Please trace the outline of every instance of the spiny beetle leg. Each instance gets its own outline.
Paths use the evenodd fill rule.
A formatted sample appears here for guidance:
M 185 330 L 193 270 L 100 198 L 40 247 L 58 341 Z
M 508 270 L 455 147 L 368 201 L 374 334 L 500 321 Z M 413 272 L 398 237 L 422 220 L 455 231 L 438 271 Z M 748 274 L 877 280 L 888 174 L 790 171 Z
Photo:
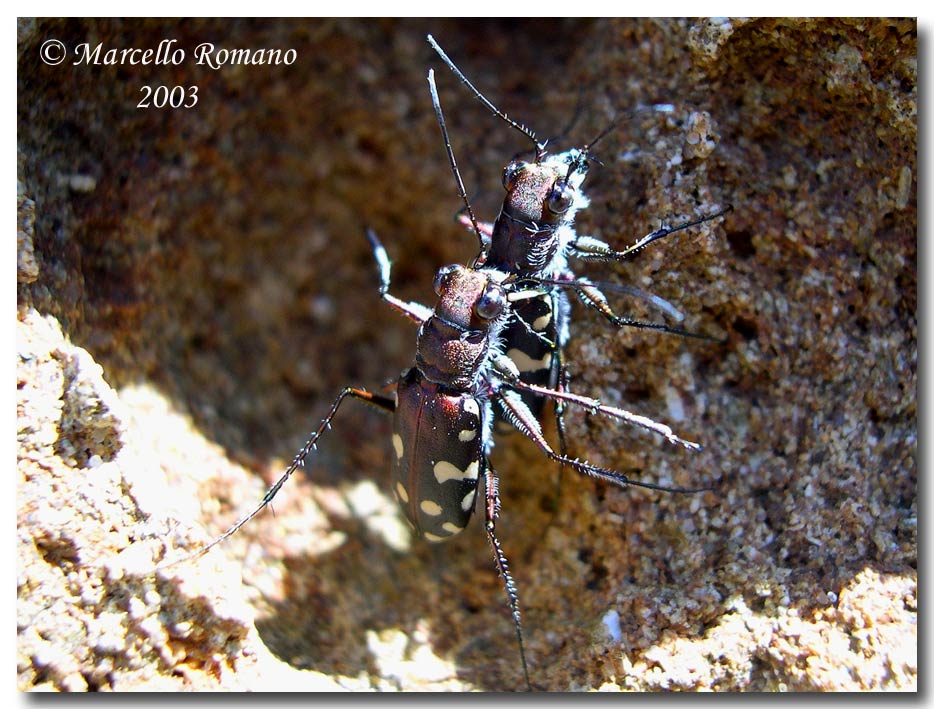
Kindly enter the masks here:
M 587 410 L 593 413 L 600 413 L 609 417 L 625 421 L 660 434 L 666 437 L 671 443 L 678 444 L 690 450 L 702 450 L 699 444 L 678 437 L 669 426 L 655 421 L 647 417 L 633 413 L 621 408 L 608 406 L 595 399 L 566 391 L 560 391 L 527 383 L 518 379 L 515 372 L 503 367 L 504 358 L 500 358 L 494 365 L 499 373 L 506 379 L 506 386 L 512 390 L 530 392 L 555 401 L 563 401 Z
M 200 558 L 213 548 L 233 535 L 271 503 L 273 499 L 286 482 L 299 467 L 304 467 L 305 459 L 316 448 L 317 442 L 330 425 L 345 398 L 350 397 L 360 400 L 392 413 L 395 409 L 395 399 L 352 387 L 344 387 L 332 404 L 327 414 L 318 427 L 310 436 L 281 477 L 268 490 L 259 504 L 249 513 L 241 518 L 224 533 L 197 551 L 180 559 L 158 566 L 160 570 L 184 562 L 191 561 Z
M 515 391 L 499 391 L 493 397 L 508 419 L 521 432 L 528 437 L 551 459 L 557 462 L 562 462 L 575 469 L 590 476 L 606 480 L 620 486 L 634 486 L 669 492 L 686 493 L 694 493 L 708 490 L 710 488 L 683 488 L 666 486 L 634 480 L 616 471 L 599 467 L 587 462 L 557 454 L 545 439 L 538 422 Z
M 581 301 L 588 307 L 597 312 L 615 326 L 620 328 L 629 327 L 652 330 L 692 338 L 715 342 L 720 342 L 720 339 L 701 333 L 697 333 L 680 328 L 652 322 L 617 316 L 611 309 L 604 295 L 594 284 L 589 284 L 580 279 L 576 282 L 583 284 L 575 289 Z
M 568 453 L 565 417 L 566 406 L 564 402 L 556 400 L 554 404 L 554 410 L 559 448 L 559 452 L 562 457 L 567 457 Z M 563 349 L 559 348 L 555 351 L 554 364 L 557 371 L 557 390 L 563 392 L 569 391 L 570 381 L 569 369 L 564 361 Z M 556 498 L 560 504 L 560 490 L 566 464 L 560 462 L 556 484 L 557 490 Z
M 378 236 L 374 230 L 367 228 L 365 232 L 366 237 L 370 244 L 379 269 L 380 281 L 380 297 L 394 309 L 417 324 L 423 324 L 432 314 L 431 309 L 416 302 L 407 302 L 397 298 L 388 292 L 390 287 L 391 262 Z
M 704 223 L 726 215 L 733 210 L 732 204 L 727 206 L 716 213 L 670 227 L 663 227 L 642 237 L 636 244 L 621 251 L 614 250 L 607 244 L 591 237 L 579 237 L 570 243 L 573 255 L 586 260 L 595 260 L 606 261 L 610 260 L 623 261 L 632 258 L 652 243 L 669 235 Z
M 525 682 L 528 691 L 532 691 L 525 653 L 517 589 L 509 571 L 507 559 L 495 534 L 495 521 L 498 516 L 500 508 L 500 501 L 498 491 L 498 477 L 487 460 L 484 471 L 484 483 L 486 500 L 485 513 L 485 527 L 488 539 L 491 546 L 498 571 L 503 581 L 510 609 L 513 617 Z

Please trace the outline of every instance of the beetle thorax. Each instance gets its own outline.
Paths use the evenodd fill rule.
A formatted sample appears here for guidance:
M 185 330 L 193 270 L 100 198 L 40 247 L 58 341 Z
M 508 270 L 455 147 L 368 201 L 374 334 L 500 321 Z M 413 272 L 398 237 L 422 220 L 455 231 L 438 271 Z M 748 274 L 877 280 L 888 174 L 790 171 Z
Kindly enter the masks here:
M 478 383 L 480 371 L 487 363 L 490 343 L 495 341 L 509 316 L 506 308 L 505 293 L 499 282 L 504 276 L 495 270 L 480 271 L 457 266 L 449 266 L 440 270 L 435 280 L 435 288 L 439 299 L 432 316 L 419 328 L 415 363 L 426 379 L 437 384 L 462 391 L 473 389 Z

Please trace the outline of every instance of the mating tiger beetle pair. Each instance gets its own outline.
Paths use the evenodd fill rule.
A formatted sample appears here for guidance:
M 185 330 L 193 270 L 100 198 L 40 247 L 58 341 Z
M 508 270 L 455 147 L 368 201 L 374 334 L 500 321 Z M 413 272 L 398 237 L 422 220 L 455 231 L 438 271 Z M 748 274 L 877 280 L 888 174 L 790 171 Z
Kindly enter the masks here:
M 535 152 L 533 161 L 514 160 L 505 167 L 503 178 L 506 195 L 500 214 L 492 224 L 478 223 L 467 199 L 443 116 L 432 70 L 428 75 L 430 93 L 457 186 L 467 214 L 461 221 L 475 231 L 481 251 L 468 267 L 456 265 L 442 268 L 433 281 L 438 300 L 434 308 L 398 299 L 390 293 L 390 260 L 374 231 L 366 231 L 379 271 L 379 294 L 389 306 L 419 325 L 414 366 L 401 373 L 392 397 L 346 386 L 335 399 L 327 414 L 283 474 L 251 512 L 188 559 L 198 557 L 231 536 L 270 503 L 291 475 L 304 464 L 348 397 L 374 405 L 393 414 L 391 488 L 406 518 L 417 534 L 431 542 L 441 542 L 463 531 L 475 508 L 481 477 L 485 528 L 513 618 L 526 689 L 531 690 L 516 589 L 494 527 L 500 508 L 497 474 L 488 459 L 493 447 L 493 419 L 507 422 L 531 439 L 548 458 L 582 473 L 622 486 L 631 485 L 673 492 L 695 492 L 702 489 L 674 488 L 633 480 L 622 473 L 567 456 L 563 413 L 569 405 L 648 429 L 692 451 L 701 447 L 679 437 L 665 424 L 569 391 L 563 351 L 569 337 L 570 308 L 568 290 L 616 327 L 648 328 L 688 336 L 703 336 L 665 325 L 626 318 L 613 313 L 601 289 L 609 288 L 575 276 L 568 264 L 569 256 L 592 261 L 626 261 L 657 239 L 724 215 L 729 207 L 696 221 L 654 231 L 620 252 L 600 240 L 575 234 L 573 223 L 576 212 L 590 203 L 580 189 L 593 159 L 589 151 L 610 129 L 582 148 L 550 156 L 531 130 L 507 117 L 473 86 L 429 35 L 428 41 L 444 62 L 490 111 L 531 140 Z M 555 403 L 559 447 L 557 451 L 546 441 L 540 421 L 545 399 Z M 671 311 L 668 304 L 633 288 L 610 287 L 645 298 Z

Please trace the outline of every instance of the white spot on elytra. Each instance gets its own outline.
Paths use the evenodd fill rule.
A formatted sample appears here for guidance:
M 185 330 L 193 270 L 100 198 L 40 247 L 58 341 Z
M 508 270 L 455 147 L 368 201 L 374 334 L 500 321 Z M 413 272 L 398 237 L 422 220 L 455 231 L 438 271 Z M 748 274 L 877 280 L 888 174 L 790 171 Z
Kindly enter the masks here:
M 396 483 L 395 490 L 400 500 L 404 503 L 408 503 L 409 497 L 407 491 L 401 482 L 397 481 Z
M 512 360 L 520 372 L 525 372 L 538 371 L 544 369 L 550 369 L 552 355 L 550 351 L 540 360 L 533 359 L 520 349 L 512 348 L 506 354 L 508 358 Z
M 551 311 L 550 311 L 540 316 L 533 321 L 531 325 L 532 329 L 536 331 L 542 331 L 547 327 L 551 320 L 552 315 Z
M 479 405 L 475 399 L 470 398 L 465 401 L 463 405 L 463 410 L 476 416 L 479 418 L 480 412 Z
M 424 532 L 424 537 L 427 541 L 434 542 L 438 542 L 445 541 L 449 537 L 436 535 L 429 532 Z
M 447 461 L 438 461 L 433 468 L 434 474 L 438 483 L 443 483 L 449 480 L 477 479 L 479 468 L 479 461 L 474 461 L 463 471 Z
M 458 437 L 459 441 L 463 442 L 467 442 L 472 440 L 476 437 L 476 433 L 477 433 L 475 429 L 465 429 L 459 432 Z
M 404 450 L 402 438 L 398 433 L 394 433 L 392 437 L 392 441 L 395 452 L 397 459 L 401 459 L 403 456 Z
M 462 531 L 463 531 L 463 527 L 460 527 L 450 522 L 444 522 L 441 527 L 452 535 L 457 534 Z
M 423 500 L 419 505 L 421 510 L 426 514 L 432 516 L 439 516 L 442 512 L 441 506 L 437 503 L 431 500 Z
M 464 512 L 469 512 L 473 506 L 476 493 L 476 490 L 472 490 L 466 494 L 462 500 L 461 507 Z

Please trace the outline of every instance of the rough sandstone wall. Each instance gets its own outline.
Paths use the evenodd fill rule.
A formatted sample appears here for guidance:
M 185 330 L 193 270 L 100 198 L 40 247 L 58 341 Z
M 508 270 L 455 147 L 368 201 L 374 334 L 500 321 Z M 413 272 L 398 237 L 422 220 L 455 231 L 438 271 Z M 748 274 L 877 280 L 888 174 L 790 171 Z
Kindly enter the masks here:
M 482 218 L 495 217 L 504 162 L 528 145 L 473 100 L 433 55 L 423 37 L 430 30 L 466 73 L 504 109 L 545 136 L 560 134 L 580 106 L 580 117 L 557 148 L 582 143 L 636 105 L 670 101 L 674 114 L 640 113 L 604 140 L 586 188 L 593 202 L 579 228 L 622 247 L 665 221 L 693 217 L 730 202 L 732 215 L 659 244 L 629 265 L 581 267 L 590 277 L 635 284 L 669 299 L 686 314 L 685 327 L 724 338 L 723 345 L 608 327 L 591 313 L 576 308 L 570 356 L 573 388 L 669 423 L 705 450 L 688 455 L 645 433 L 575 412 L 568 420 L 572 453 L 651 480 L 713 489 L 692 497 L 616 488 L 566 472 L 557 491 L 555 467 L 518 435 L 500 440 L 495 452 L 504 506 L 499 531 L 519 586 L 533 683 L 540 689 L 907 689 L 916 687 L 917 445 L 917 46 L 914 20 L 720 21 L 258 21 L 20 20 L 18 36 L 18 668 L 20 689 L 517 689 L 522 683 L 511 623 L 479 523 L 443 548 L 410 542 L 385 487 L 390 425 L 382 414 L 349 403 L 307 470 L 281 493 L 274 507 L 202 561 L 154 574 L 151 568 L 211 538 L 260 498 L 345 383 L 378 388 L 412 361 L 414 330 L 380 303 L 363 227 L 376 227 L 394 259 L 394 293 L 430 304 L 434 270 L 472 256 L 476 242 L 452 221 L 459 205 L 424 80 L 433 65 L 466 185 Z M 197 44 L 297 49 L 294 65 L 245 67 L 44 65 L 38 49 L 47 39 L 149 49 L 168 37 L 191 53 Z M 141 84 L 199 87 L 195 109 L 136 109 Z M 641 303 L 614 297 L 617 308 L 652 316 Z

